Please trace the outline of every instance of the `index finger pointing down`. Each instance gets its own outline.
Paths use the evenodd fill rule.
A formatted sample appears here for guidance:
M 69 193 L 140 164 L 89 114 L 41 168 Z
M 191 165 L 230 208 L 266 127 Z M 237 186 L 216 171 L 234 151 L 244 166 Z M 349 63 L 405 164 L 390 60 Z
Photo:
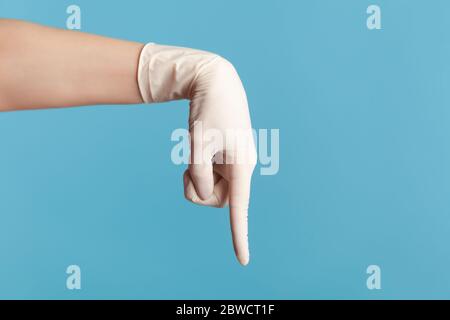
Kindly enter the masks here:
M 248 211 L 250 195 L 251 177 L 252 173 L 251 170 L 246 170 L 238 166 L 233 165 L 232 168 L 231 178 L 229 182 L 230 194 L 229 202 L 230 208 L 230 222 L 235 253 L 240 263 L 245 266 L 249 263 L 248 223 Z

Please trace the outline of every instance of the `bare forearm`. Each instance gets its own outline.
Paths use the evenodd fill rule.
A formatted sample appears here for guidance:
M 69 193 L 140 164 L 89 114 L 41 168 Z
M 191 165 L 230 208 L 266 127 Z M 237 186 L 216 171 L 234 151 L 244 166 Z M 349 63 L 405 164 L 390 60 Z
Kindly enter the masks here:
M 27 109 L 49 108 L 101 104 L 133 104 L 142 102 L 137 83 L 137 70 L 139 55 L 144 45 L 138 43 L 112 39 L 79 32 L 55 29 L 15 20 L 0 19 L 0 111 Z

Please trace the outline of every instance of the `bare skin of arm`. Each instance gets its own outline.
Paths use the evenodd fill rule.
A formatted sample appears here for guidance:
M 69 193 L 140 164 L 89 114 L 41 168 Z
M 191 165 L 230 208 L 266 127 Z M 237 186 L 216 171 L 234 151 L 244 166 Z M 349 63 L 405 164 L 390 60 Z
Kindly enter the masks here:
M 137 104 L 143 102 L 139 90 L 137 80 L 137 71 L 139 56 L 144 45 L 139 43 L 119 40 L 73 31 L 55 29 L 26 22 L 7 19 L 0 19 L 0 111 L 6 111 L 76 106 L 106 104 Z

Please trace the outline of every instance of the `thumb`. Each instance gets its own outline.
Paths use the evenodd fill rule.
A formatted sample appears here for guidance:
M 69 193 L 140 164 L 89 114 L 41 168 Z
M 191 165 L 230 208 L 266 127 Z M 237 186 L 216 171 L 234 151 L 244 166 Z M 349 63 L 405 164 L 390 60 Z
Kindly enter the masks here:
M 214 190 L 214 178 L 212 162 L 207 163 L 197 164 L 189 164 L 189 172 L 198 196 L 203 200 L 207 200 L 212 194 Z
M 203 124 L 199 121 L 195 121 L 190 131 L 191 145 L 190 164 L 188 169 L 197 194 L 201 200 L 207 200 L 212 194 L 214 190 L 214 179 L 212 159 L 213 156 L 204 144 L 203 137 Z

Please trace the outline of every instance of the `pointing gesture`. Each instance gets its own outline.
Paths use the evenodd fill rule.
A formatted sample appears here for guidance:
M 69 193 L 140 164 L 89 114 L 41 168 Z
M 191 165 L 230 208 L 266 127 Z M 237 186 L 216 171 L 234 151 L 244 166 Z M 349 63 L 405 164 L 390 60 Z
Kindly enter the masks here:
M 246 265 L 249 261 L 247 212 L 249 204 L 251 177 L 256 161 L 256 156 L 246 95 L 240 79 L 234 67 L 226 59 L 211 53 L 192 49 L 150 44 L 146 45 L 77 32 L 55 29 L 15 20 L 0 19 L 0 38 L 5 45 L 0 47 L 0 111 L 13 110 L 53 108 L 87 105 L 152 103 L 183 99 L 190 100 L 189 128 L 191 139 L 191 162 L 184 176 L 185 197 L 196 204 L 218 207 L 230 206 L 230 221 L 235 252 L 241 264 Z
M 241 265 L 247 265 L 249 261 L 248 228 L 248 210 L 250 195 L 251 178 L 256 162 L 256 153 L 252 135 L 251 124 L 245 91 L 238 75 L 231 63 L 219 56 L 207 52 L 184 48 L 148 44 L 144 47 L 140 58 L 138 80 L 143 100 L 148 103 L 184 99 L 190 99 L 190 110 L 189 125 L 191 140 L 191 159 L 189 168 L 184 175 L 185 198 L 197 204 L 216 207 L 230 206 L 230 221 L 234 250 Z

